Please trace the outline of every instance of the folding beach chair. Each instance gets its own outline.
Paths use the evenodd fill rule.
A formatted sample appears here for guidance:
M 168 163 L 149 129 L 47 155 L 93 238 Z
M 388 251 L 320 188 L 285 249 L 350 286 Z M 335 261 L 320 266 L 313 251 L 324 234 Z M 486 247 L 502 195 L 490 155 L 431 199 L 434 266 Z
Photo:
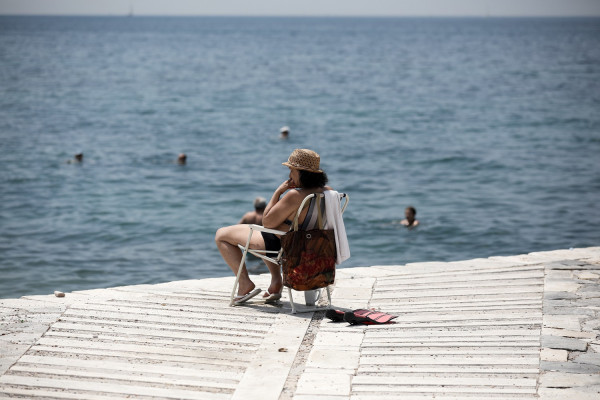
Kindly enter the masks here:
M 275 251 L 253 249 L 249 248 L 251 239 L 253 232 L 265 232 L 283 236 L 288 232 L 265 228 L 259 225 L 249 224 L 250 231 L 245 245 L 238 244 L 238 246 L 243 253 L 233 289 L 231 293 L 230 306 L 235 306 L 234 300 L 242 270 L 245 266 L 247 254 L 251 254 L 257 257 L 281 266 L 281 262 L 283 250 Z M 307 195 L 303 200 L 294 218 L 293 225 L 296 225 L 299 217 L 306 204 L 317 195 L 320 201 L 325 195 L 321 193 Z M 320 296 L 321 289 L 304 291 L 307 306 L 313 306 Z M 349 201 L 348 195 L 344 193 L 339 193 L 340 201 L 341 213 L 343 213 L 348 205 Z M 288 286 L 288 292 L 293 314 L 299 312 L 295 304 L 293 300 L 292 289 Z M 300 312 L 307 312 L 325 309 L 324 307 L 303 307 Z M 329 287 L 327 285 L 326 290 L 328 298 L 328 306 L 325 308 L 331 308 L 331 295 Z M 322 206 L 321 213 L 323 216 L 326 210 Z

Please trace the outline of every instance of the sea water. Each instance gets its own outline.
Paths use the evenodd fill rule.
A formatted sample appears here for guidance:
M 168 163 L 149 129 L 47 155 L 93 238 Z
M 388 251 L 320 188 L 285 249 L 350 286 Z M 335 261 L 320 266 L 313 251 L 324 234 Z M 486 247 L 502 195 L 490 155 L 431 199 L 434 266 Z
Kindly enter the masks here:
M 216 229 L 237 222 L 258 195 L 268 198 L 289 173 L 282 164 L 294 148 L 316 149 L 333 187 L 351 196 L 345 219 L 352 257 L 340 267 L 402 264 L 421 261 L 448 261 L 600 244 L 600 19 L 222 18 L 0 17 L 0 297 L 231 275 L 213 243 Z M 410 231 L 399 224 L 406 206 L 416 206 L 420 226 Z M 254 274 L 268 271 L 255 259 L 248 266 Z M 279 140 L 279 128 L 290 126 L 289 140 Z M 174 161 L 180 152 L 189 155 L 186 166 Z M 85 155 L 82 163 L 66 162 L 80 151 Z

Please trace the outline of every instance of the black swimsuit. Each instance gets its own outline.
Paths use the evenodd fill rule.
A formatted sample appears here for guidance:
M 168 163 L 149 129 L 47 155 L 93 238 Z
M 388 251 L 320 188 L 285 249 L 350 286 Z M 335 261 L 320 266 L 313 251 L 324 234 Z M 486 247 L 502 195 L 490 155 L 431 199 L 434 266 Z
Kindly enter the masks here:
M 278 252 L 281 248 L 281 242 L 279 237 L 274 234 L 265 232 L 261 232 L 261 234 L 265 243 L 265 249 L 271 251 Z M 288 219 L 287 218 L 284 222 L 284 223 L 291 226 L 293 222 Z
M 261 232 L 261 234 L 265 243 L 265 249 L 269 251 L 271 251 L 278 252 L 281 248 L 281 242 L 279 238 L 274 234 L 265 232 Z

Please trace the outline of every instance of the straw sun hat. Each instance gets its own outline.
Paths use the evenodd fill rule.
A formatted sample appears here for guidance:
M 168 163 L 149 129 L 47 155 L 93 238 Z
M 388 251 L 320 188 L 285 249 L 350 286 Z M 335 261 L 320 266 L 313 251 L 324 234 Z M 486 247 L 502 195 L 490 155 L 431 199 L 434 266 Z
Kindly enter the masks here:
M 320 156 L 315 152 L 311 150 L 307 149 L 295 149 L 289 157 L 287 162 L 282 163 L 282 165 L 301 170 L 317 173 L 322 173 L 323 171 L 319 169 L 320 163 Z

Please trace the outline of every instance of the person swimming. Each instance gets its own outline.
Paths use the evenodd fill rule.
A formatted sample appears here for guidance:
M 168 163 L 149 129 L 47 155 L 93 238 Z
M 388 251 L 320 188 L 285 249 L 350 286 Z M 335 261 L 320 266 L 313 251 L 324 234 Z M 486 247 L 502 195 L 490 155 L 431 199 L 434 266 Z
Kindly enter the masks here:
M 415 208 L 411 206 L 410 206 L 405 209 L 405 216 L 406 218 L 400 222 L 403 225 L 409 227 L 407 228 L 412 228 L 417 226 L 419 225 L 419 221 L 415 219 L 416 215 L 417 212 Z
M 74 163 L 82 163 L 83 161 L 83 153 L 81 152 L 76 154 L 75 154 L 73 159 L 67 160 L 68 165 L 69 164 Z
M 289 127 L 285 126 L 280 129 L 280 138 L 283 139 L 288 139 L 289 135 Z

